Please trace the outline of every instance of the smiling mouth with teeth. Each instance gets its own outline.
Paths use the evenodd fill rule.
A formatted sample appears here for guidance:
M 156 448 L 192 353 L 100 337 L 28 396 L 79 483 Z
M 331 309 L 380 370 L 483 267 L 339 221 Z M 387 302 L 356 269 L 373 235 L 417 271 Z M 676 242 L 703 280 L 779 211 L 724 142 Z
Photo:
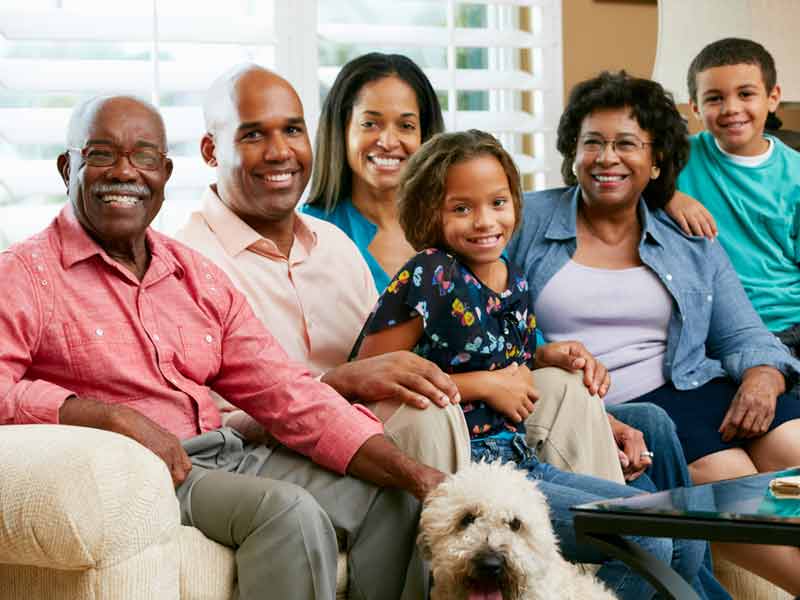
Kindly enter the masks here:
M 615 175 L 611 176 L 595 175 L 591 175 L 594 179 L 602 183 L 606 183 L 615 182 L 621 181 L 627 177 L 626 175 Z
M 390 168 L 399 166 L 400 162 L 401 162 L 399 158 L 389 158 L 374 156 L 368 156 L 369 160 L 375 164 L 380 167 L 385 167 Z
M 474 238 L 468 238 L 468 242 L 479 245 L 491 245 L 496 243 L 500 240 L 501 236 L 500 234 L 494 234 L 496 235 L 478 237 Z
M 276 183 L 288 181 L 292 177 L 292 173 L 280 173 L 268 175 L 265 175 L 265 179 L 270 182 L 276 182 Z
M 107 194 L 100 197 L 104 204 L 121 204 L 131 206 L 135 205 L 141 201 L 141 198 L 137 196 L 123 195 L 117 195 Z

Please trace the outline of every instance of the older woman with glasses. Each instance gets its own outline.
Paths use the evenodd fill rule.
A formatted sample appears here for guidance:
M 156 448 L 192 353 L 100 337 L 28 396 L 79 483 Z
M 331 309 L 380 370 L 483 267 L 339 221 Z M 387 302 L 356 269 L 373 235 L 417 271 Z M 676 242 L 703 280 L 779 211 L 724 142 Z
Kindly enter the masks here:
M 562 175 L 572 187 L 528 194 L 521 233 L 509 247 L 510 259 L 525 268 L 538 325 L 547 340 L 578 339 L 610 369 L 612 384 L 604 400 L 614 410 L 629 402 L 651 402 L 663 408 L 673 419 L 695 482 L 705 482 L 800 465 L 800 404 L 786 392 L 800 371 L 800 365 L 764 326 L 751 305 L 722 247 L 702 237 L 687 237 L 661 209 L 674 193 L 676 177 L 688 158 L 687 127 L 669 95 L 657 83 L 620 73 L 605 73 L 575 86 L 558 128 L 558 148 L 563 156 Z M 732 559 L 795 594 L 800 594 L 799 550 L 794 548 L 739 546 L 725 549 Z

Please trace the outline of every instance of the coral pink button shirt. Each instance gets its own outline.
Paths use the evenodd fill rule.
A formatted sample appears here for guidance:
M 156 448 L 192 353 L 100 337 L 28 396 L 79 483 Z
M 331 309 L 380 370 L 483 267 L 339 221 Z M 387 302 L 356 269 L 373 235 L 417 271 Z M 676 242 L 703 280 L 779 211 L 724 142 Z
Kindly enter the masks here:
M 134 408 L 183 439 L 220 426 L 220 414 L 208 392 L 212 389 L 254 417 L 279 441 L 336 472 L 344 472 L 355 451 L 371 436 L 382 432 L 382 425 L 366 408 L 348 403 L 329 387 L 315 380 L 302 365 L 290 361 L 280 346 L 254 315 L 244 297 L 210 261 L 172 239 L 148 229 L 147 240 L 153 258 L 141 282 L 112 259 L 84 232 L 68 204 L 46 230 L 0 254 L 0 277 L 4 288 L 0 305 L 0 424 L 27 423 L 57 423 L 59 408 L 67 397 L 74 395 Z

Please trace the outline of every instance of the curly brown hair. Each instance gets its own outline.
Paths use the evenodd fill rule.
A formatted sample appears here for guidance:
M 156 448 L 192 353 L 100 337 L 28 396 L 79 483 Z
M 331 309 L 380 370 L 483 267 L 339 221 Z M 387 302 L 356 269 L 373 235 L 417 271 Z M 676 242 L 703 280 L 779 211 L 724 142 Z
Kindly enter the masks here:
M 449 168 L 458 163 L 484 156 L 493 156 L 501 164 L 508 180 L 515 212 L 515 232 L 520 222 L 522 193 L 519 173 L 511 157 L 494 136 L 482 131 L 473 129 L 468 131 L 436 134 L 414 153 L 403 171 L 396 196 L 400 223 L 408 241 L 416 251 L 420 251 L 426 248 L 444 246 L 441 211 L 446 195 L 446 181 Z
M 577 185 L 577 178 L 571 170 L 576 158 L 578 137 L 584 119 L 595 110 L 623 108 L 628 109 L 640 128 L 650 134 L 653 141 L 652 148 L 656 163 L 660 170 L 660 177 L 649 182 L 642 194 L 651 209 L 663 208 L 675 193 L 677 176 L 687 162 L 689 153 L 688 129 L 685 121 L 679 112 L 670 93 L 665 91 L 659 83 L 629 75 L 624 70 L 617 72 L 603 72 L 593 78 L 580 82 L 573 87 L 558 126 L 557 147 L 563 158 L 561 172 L 566 185 Z

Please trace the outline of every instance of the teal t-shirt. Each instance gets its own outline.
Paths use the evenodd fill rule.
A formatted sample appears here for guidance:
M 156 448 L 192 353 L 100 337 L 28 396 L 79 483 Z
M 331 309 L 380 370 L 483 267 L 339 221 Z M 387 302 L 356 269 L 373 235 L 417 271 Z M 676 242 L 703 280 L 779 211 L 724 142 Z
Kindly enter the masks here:
M 326 212 L 324 207 L 306 204 L 301 207 L 300 211 L 333 224 L 340 228 L 355 244 L 361 253 L 371 272 L 377 290 L 380 295 L 390 282 L 390 277 L 371 254 L 368 249 L 377 232 L 377 226 L 361 214 L 349 198 L 339 201 L 331 212 Z
M 767 135 L 774 145 L 770 157 L 760 165 L 753 167 L 739 165 L 720 151 L 711 133 L 704 131 L 690 138 L 691 151 L 688 163 L 678 177 L 677 185 L 679 190 L 696 198 L 710 211 L 718 224 L 720 241 L 728 254 L 750 300 L 770 331 L 778 332 L 800 322 L 800 239 L 800 154 L 773 137 Z

